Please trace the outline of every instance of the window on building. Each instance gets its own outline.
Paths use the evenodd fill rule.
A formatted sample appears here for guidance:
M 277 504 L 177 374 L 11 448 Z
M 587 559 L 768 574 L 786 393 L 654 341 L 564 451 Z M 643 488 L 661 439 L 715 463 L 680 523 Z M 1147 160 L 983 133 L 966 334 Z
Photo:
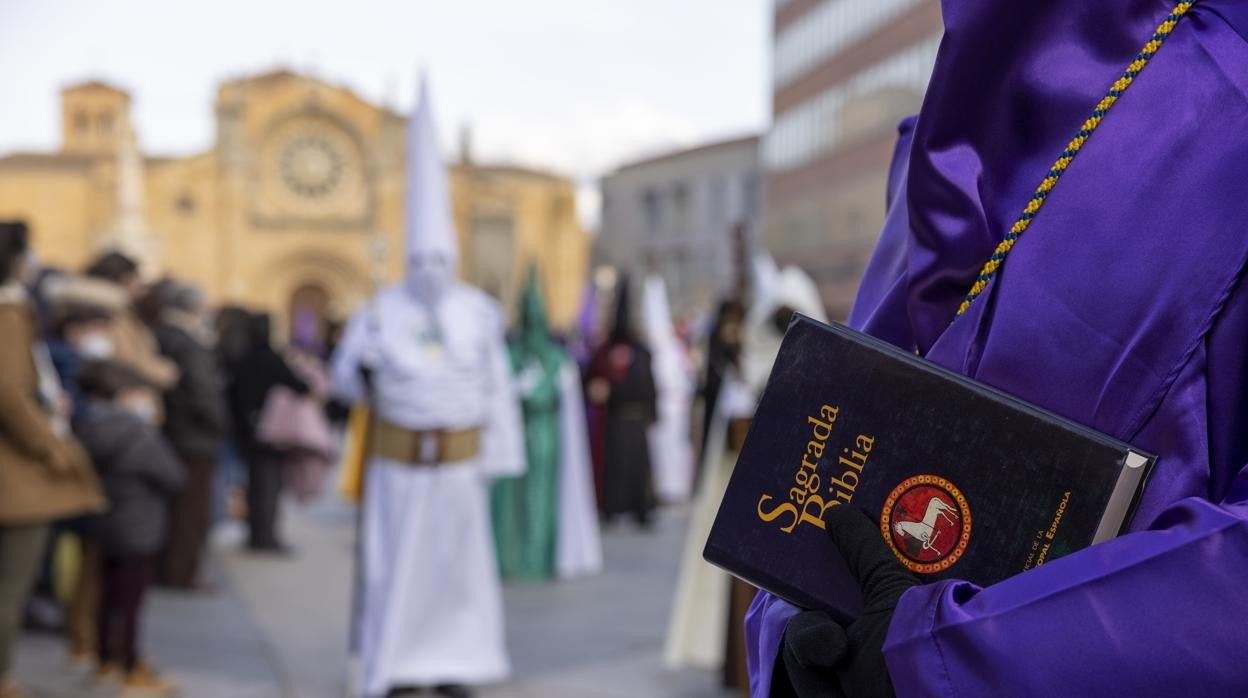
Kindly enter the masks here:
M 184 192 L 175 199 L 174 206 L 178 213 L 184 216 L 189 216 L 193 215 L 195 208 L 195 202 L 193 197 L 188 193 Z
M 939 45 L 939 34 L 902 49 L 779 115 L 768 132 L 763 149 L 766 167 L 774 171 L 799 167 L 864 134 L 863 127 L 854 128 L 855 119 L 849 119 L 850 129 L 846 127 L 844 115 L 847 105 L 861 105 L 882 92 L 905 96 L 891 101 L 898 102 L 870 120 L 882 128 L 892 128 L 900 117 L 914 109 L 926 87 Z
M 97 131 L 99 135 L 104 136 L 112 135 L 114 123 L 112 114 L 108 113 L 102 113 L 97 118 Z
M 727 185 L 723 174 L 715 174 L 709 182 L 709 199 L 708 222 L 713 226 L 722 227 L 730 213 L 727 208 Z
M 85 111 L 78 110 L 73 117 L 73 128 L 78 135 L 86 135 L 89 128 L 89 118 Z
M 847 49 L 919 4 L 923 0 L 872 0 L 869 4 L 850 0 L 826 0 L 802 15 L 800 19 L 785 27 L 776 38 L 773 51 L 773 76 L 777 86 L 783 86 L 798 79 L 827 57 Z
M 687 182 L 678 182 L 672 188 L 672 204 L 674 224 L 674 234 L 683 235 L 687 233 L 689 226 L 690 192 Z
M 745 219 L 752 220 L 756 218 L 761 208 L 760 178 L 757 172 L 749 171 L 742 179 L 742 212 Z
M 657 192 L 653 189 L 646 189 L 642 194 L 642 206 L 644 213 L 647 230 L 650 235 L 658 235 L 662 222 L 661 201 Z

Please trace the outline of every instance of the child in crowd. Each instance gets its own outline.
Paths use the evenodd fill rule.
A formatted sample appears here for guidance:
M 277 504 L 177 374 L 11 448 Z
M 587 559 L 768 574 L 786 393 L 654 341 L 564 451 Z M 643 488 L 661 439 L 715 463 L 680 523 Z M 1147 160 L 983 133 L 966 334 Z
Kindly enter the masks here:
M 98 621 L 97 676 L 106 681 L 120 678 L 128 694 L 167 695 L 176 692 L 176 685 L 161 677 L 140 657 L 139 636 L 142 601 L 154 573 L 155 555 L 164 542 L 168 525 L 167 500 L 183 485 L 183 467 L 154 424 L 158 412 L 149 386 L 134 370 L 114 361 L 94 361 L 82 367 L 77 380 L 86 405 L 74 425 L 75 433 L 91 457 L 111 505 L 107 513 L 93 517 L 86 525 L 86 536 L 101 548 L 101 583 Z
M 72 401 L 72 415 L 77 418 L 85 405 L 77 385 L 77 376 L 84 362 L 109 358 L 112 350 L 110 330 L 111 312 L 103 307 L 77 306 L 58 311 L 54 317 L 46 343 L 50 357 L 64 388 Z

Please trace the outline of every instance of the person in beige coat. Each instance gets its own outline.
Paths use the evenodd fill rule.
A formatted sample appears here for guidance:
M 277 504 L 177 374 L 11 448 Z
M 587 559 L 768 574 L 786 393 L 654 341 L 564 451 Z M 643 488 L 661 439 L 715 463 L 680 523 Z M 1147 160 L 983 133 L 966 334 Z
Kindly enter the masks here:
M 140 278 L 138 265 L 134 260 L 119 252 L 106 252 L 96 259 L 86 270 L 86 276 L 112 284 L 128 298 L 128 302 L 115 315 L 112 322 L 113 360 L 127 365 L 158 391 L 163 392 L 171 389 L 178 383 L 179 373 L 175 364 L 160 354 L 157 340 L 152 329 L 143 321 L 137 310 L 137 304 L 146 294 L 146 287 Z
M 22 608 L 44 550 L 50 521 L 102 510 L 106 505 L 88 457 L 69 434 L 66 417 L 69 408 L 36 334 L 35 313 L 18 279 L 27 255 L 28 235 L 24 222 L 0 222 L 0 698 L 21 698 L 26 695 L 11 678 L 12 650 L 19 630 Z

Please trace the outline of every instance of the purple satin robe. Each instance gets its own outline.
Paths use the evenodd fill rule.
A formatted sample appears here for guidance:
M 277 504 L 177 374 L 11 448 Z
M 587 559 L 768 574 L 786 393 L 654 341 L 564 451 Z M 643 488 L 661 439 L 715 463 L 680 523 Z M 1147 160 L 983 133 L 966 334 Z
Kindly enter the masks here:
M 849 321 L 855 327 L 1161 456 L 1130 533 L 986 588 L 954 580 L 916 587 L 903 594 L 883 649 L 898 696 L 1248 696 L 1248 291 L 1240 283 L 1248 253 L 1248 5 L 1240 0 L 1200 0 L 1081 151 L 987 291 L 964 316 L 952 321 L 961 297 L 1069 138 L 1171 8 L 1170 0 L 963 0 L 943 2 L 946 34 L 918 121 L 904 123 L 890 183 L 889 214 Z M 767 697 L 784 629 L 796 608 L 760 593 L 747 619 L 752 696 Z

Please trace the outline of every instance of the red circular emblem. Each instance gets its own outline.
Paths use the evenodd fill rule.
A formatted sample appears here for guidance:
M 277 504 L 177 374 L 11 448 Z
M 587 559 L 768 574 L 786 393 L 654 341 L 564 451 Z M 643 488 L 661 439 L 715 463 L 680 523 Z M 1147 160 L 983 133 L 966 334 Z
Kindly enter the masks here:
M 908 569 L 920 574 L 930 574 L 946 570 L 962 556 L 968 546 L 972 525 L 972 519 L 967 499 L 955 485 L 944 478 L 932 475 L 919 475 L 907 479 L 895 487 L 885 500 L 880 525 L 882 534 L 894 553 Z

